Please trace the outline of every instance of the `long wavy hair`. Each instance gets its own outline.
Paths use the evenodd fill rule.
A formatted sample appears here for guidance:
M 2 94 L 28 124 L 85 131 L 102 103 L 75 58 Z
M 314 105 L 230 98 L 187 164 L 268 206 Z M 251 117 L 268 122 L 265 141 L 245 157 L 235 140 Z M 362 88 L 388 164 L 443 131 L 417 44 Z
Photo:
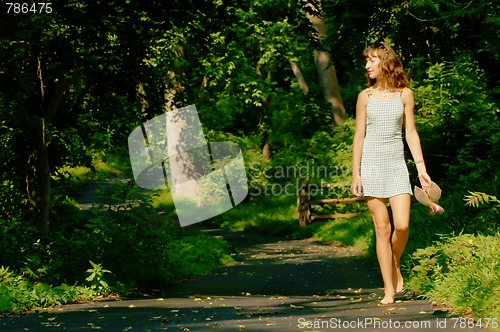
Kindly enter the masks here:
M 384 87 L 399 89 L 404 88 L 409 86 L 409 82 L 402 65 L 395 52 L 390 46 L 384 44 L 380 44 L 377 46 L 370 46 L 366 48 L 363 53 L 364 57 L 367 59 L 371 57 L 378 57 L 380 60 L 380 64 L 382 76 L 379 80 Z M 369 77 L 367 72 L 366 76 L 367 78 L 367 87 L 371 87 L 375 84 L 376 80 Z

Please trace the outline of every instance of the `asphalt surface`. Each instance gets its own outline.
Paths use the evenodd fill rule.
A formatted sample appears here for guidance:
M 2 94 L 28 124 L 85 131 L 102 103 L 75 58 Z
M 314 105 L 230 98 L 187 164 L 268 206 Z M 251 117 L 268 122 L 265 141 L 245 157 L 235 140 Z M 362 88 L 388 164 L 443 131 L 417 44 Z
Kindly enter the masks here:
M 122 331 L 300 331 L 479 331 L 477 327 L 471 328 L 466 318 L 453 317 L 446 308 L 433 306 L 425 300 L 412 299 L 409 295 L 401 295 L 393 305 L 379 305 L 383 292 L 379 271 L 361 258 L 361 253 L 352 248 L 313 242 L 309 240 L 287 240 L 283 238 L 219 230 L 205 230 L 211 235 L 224 238 L 236 247 L 238 264 L 219 269 L 200 277 L 133 299 L 99 301 L 90 303 L 67 305 L 34 313 L 0 319 L 0 330 L 16 332 L 27 331 L 83 331 L 87 330 Z

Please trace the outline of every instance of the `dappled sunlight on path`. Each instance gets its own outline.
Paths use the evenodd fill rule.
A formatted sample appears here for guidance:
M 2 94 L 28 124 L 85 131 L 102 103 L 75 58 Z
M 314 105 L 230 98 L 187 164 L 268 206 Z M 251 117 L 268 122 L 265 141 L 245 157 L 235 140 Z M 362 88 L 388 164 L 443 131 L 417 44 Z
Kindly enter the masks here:
M 204 331 L 213 330 L 236 331 L 323 331 L 339 329 L 349 331 L 381 331 L 394 330 L 417 331 L 470 331 L 474 329 L 459 329 L 456 320 L 446 319 L 446 312 L 424 301 L 400 297 L 394 305 L 383 306 L 379 304 L 383 292 L 379 272 L 363 259 L 360 252 L 355 249 L 332 244 L 317 243 L 310 240 L 290 240 L 277 237 L 219 230 L 203 230 L 208 234 L 225 239 L 235 247 L 237 263 L 211 272 L 207 274 L 146 295 L 142 298 L 119 301 L 107 301 L 76 305 L 68 305 L 38 314 L 2 319 L 0 329 L 5 328 L 9 331 L 38 331 L 50 328 L 73 330 L 99 329 L 105 331 Z

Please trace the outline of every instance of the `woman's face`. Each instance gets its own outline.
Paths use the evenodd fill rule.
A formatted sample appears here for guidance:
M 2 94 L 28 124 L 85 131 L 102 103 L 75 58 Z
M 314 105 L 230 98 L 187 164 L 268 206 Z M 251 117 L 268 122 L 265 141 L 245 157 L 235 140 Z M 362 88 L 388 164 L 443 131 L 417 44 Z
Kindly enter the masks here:
M 370 79 L 377 79 L 379 76 L 381 72 L 380 64 L 380 60 L 377 56 L 373 55 L 370 55 L 366 57 L 366 63 L 365 68 L 367 72 Z

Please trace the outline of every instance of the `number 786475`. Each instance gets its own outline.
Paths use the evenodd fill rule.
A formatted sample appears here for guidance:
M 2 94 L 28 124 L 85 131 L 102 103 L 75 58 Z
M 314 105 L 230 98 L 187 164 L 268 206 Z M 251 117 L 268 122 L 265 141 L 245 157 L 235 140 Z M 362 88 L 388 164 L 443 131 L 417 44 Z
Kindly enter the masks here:
M 52 3 L 48 2 L 30 3 L 25 3 L 9 2 L 11 3 L 6 3 L 7 7 L 7 13 L 20 14 L 40 14 L 44 13 L 48 14 L 52 13 Z

